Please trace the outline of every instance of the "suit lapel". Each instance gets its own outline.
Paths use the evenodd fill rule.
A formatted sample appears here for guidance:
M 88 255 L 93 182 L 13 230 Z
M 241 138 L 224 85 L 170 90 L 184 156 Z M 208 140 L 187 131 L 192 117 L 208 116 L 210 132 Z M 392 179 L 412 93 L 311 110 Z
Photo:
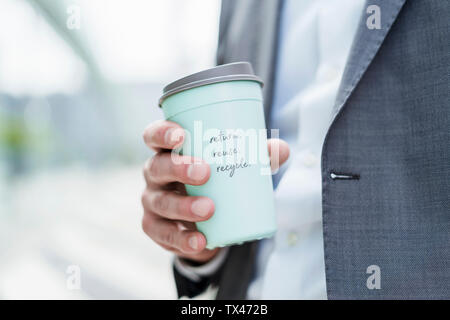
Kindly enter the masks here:
M 390 29 L 397 17 L 406 0 L 367 0 L 365 5 L 364 10 L 352 47 L 337 96 L 333 112 L 333 119 L 339 113 L 356 87 L 381 46 Z M 371 15 L 365 11 L 371 5 L 376 5 L 380 8 L 381 18 L 381 29 L 369 29 L 366 24 L 367 18 Z

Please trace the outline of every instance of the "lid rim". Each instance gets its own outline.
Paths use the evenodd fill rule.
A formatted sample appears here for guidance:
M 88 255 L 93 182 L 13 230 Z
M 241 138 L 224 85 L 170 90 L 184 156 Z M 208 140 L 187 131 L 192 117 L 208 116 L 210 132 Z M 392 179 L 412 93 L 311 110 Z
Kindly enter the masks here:
M 255 76 L 251 77 L 246 75 L 240 77 L 234 75 L 227 77 L 217 77 L 213 79 L 207 79 L 194 82 L 173 89 L 165 93 L 159 100 L 159 106 L 161 107 L 164 100 L 173 95 L 187 90 L 204 86 L 212 84 L 235 81 L 253 81 L 259 83 L 263 87 L 263 81 L 259 78 Z
M 233 81 L 241 81 L 245 80 L 258 82 L 262 86 L 264 85 L 262 80 L 254 74 L 251 64 L 248 62 L 236 62 L 233 63 L 221 65 L 186 76 L 167 85 L 163 90 L 163 94 L 159 100 L 159 106 L 161 107 L 164 100 L 170 96 L 183 91 L 210 84 Z

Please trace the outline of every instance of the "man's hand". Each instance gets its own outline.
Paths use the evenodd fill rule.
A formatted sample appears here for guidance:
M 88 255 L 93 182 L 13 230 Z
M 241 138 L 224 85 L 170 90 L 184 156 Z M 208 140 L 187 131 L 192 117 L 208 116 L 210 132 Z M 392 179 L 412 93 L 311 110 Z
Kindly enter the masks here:
M 165 151 L 174 149 L 182 145 L 184 140 L 184 131 L 178 124 L 168 121 L 158 121 L 149 125 L 144 132 L 143 137 L 147 146 L 157 152 L 154 156 L 147 161 L 144 167 L 144 175 L 146 183 L 146 188 L 142 194 L 142 203 L 144 210 L 144 214 L 142 222 L 142 228 L 147 235 L 163 248 L 173 252 L 180 257 L 201 263 L 209 261 L 218 253 L 219 248 L 212 250 L 206 249 L 206 239 L 204 235 L 197 231 L 194 223 L 210 219 L 214 212 L 214 202 L 206 197 L 195 197 L 187 196 L 184 184 L 201 185 L 207 182 L 210 176 L 210 166 L 205 162 L 191 157 L 174 154 Z M 289 148 L 286 142 L 278 139 L 269 139 L 268 146 L 272 164 L 282 164 L 289 158 Z M 271 150 L 279 146 L 279 162 L 272 158 Z M 177 157 L 176 161 L 172 161 L 172 157 Z M 272 166 L 272 170 L 278 169 Z

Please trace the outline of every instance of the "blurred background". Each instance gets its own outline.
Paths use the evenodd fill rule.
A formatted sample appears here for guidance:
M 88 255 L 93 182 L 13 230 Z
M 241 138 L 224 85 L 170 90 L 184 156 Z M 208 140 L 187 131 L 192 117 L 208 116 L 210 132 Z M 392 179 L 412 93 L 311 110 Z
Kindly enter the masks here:
M 141 222 L 140 192 L 145 188 L 140 168 L 151 153 L 142 142 L 142 133 L 147 124 L 163 116 L 156 104 L 164 85 L 177 78 L 214 65 L 220 6 L 219 0 L 0 0 L 0 299 L 172 299 L 177 297 L 171 270 L 171 254 L 164 252 L 142 233 Z M 79 281 L 71 281 L 79 274 Z

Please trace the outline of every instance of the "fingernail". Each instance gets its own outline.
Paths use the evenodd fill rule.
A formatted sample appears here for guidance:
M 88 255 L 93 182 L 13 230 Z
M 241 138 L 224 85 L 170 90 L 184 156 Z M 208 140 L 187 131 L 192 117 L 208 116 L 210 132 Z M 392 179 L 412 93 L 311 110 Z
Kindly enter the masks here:
M 183 130 L 182 130 L 178 128 L 170 128 L 166 131 L 164 139 L 167 145 L 174 145 L 181 141 L 181 139 L 183 135 Z
M 187 174 L 190 179 L 199 181 L 200 180 L 204 179 L 207 176 L 208 172 L 208 167 L 204 164 L 195 164 L 195 163 L 190 165 L 187 171 Z
M 201 217 L 205 217 L 209 214 L 210 210 L 210 203 L 208 200 L 204 199 L 198 199 L 193 202 L 191 206 L 191 209 L 194 214 Z
M 191 236 L 188 241 L 189 243 L 189 245 L 192 249 L 197 250 L 198 248 L 198 240 L 196 236 Z

